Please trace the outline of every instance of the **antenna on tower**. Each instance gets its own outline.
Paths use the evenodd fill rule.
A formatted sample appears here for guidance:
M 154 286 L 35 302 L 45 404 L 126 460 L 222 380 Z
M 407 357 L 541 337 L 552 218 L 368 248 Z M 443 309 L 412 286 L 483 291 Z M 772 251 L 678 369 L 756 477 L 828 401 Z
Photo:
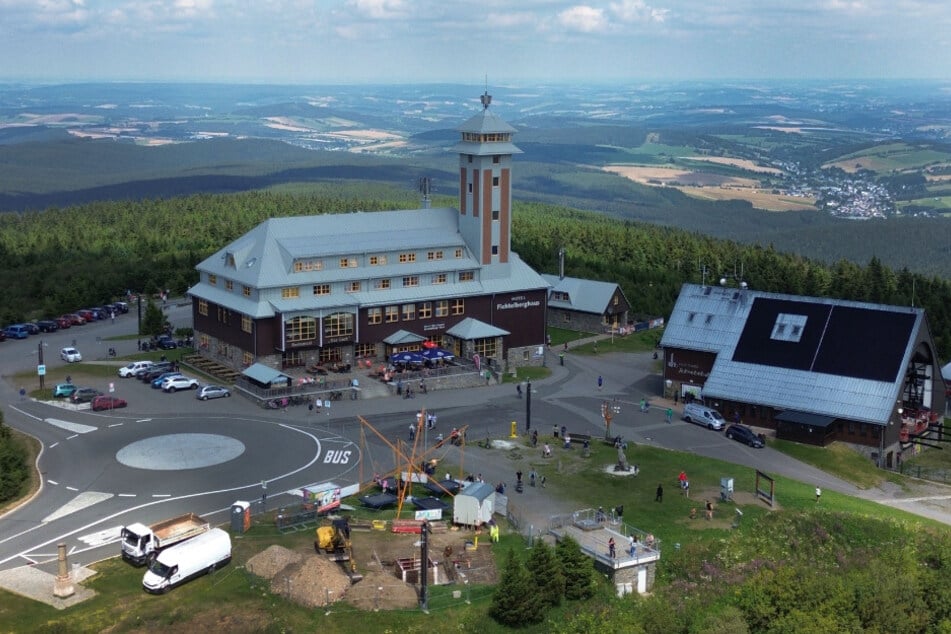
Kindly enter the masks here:
M 431 200 L 430 196 L 432 187 L 431 182 L 431 177 L 419 177 L 417 184 L 417 188 L 421 195 L 422 196 L 421 203 L 423 209 L 429 209 L 431 206 Z
M 481 102 L 484 110 L 487 110 L 491 102 L 491 96 L 488 92 L 487 73 L 485 79 L 485 90 L 484 94 L 480 98 Z

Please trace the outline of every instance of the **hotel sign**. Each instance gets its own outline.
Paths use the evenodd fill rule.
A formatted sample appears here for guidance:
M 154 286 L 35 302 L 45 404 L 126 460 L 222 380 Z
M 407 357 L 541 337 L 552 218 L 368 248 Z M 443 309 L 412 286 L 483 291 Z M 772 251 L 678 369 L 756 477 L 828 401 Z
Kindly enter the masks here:
M 530 300 L 524 295 L 517 295 L 519 296 L 514 296 L 507 301 L 497 303 L 495 307 L 497 311 L 510 310 L 520 310 L 540 307 L 541 303 L 541 300 Z

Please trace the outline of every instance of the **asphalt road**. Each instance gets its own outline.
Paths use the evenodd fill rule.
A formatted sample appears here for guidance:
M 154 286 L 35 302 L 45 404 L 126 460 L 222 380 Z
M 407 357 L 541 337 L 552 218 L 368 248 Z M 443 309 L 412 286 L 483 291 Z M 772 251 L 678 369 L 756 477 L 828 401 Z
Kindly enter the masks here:
M 0 518 L 0 570 L 54 557 L 56 543 L 67 542 L 72 562 L 85 564 L 118 553 L 117 528 L 133 521 L 151 522 L 185 512 L 196 512 L 215 522 L 226 522 L 234 500 L 252 500 L 255 511 L 261 511 L 262 482 L 266 483 L 268 509 L 292 502 L 299 487 L 330 480 L 345 487 L 395 467 L 394 447 L 408 440 L 408 428 L 420 408 L 438 414 L 437 428 L 422 438 L 415 451 L 403 444 L 399 449 L 416 460 L 435 458 L 448 461 L 454 473 L 483 473 L 487 481 L 512 480 L 508 465 L 472 448 L 464 453 L 450 446 L 433 449 L 434 435 L 467 425 L 470 444 L 485 437 L 506 438 L 514 421 L 520 434 L 528 428 L 527 394 L 519 398 L 512 384 L 454 390 L 432 390 L 413 399 L 390 397 L 335 402 L 329 416 L 293 406 L 287 412 L 260 409 L 240 396 L 199 403 L 192 392 L 165 394 L 133 380 L 103 380 L 92 386 L 129 400 L 129 408 L 106 414 L 72 411 L 19 398 L 18 389 L 33 382 L 12 378 L 16 372 L 35 371 L 38 342 L 43 341 L 48 371 L 67 370 L 58 357 L 59 347 L 75 344 L 86 358 L 108 361 L 107 349 L 116 346 L 120 355 L 135 353 L 136 340 L 111 342 L 104 338 L 135 331 L 135 312 L 117 318 L 116 323 L 97 323 L 27 340 L 0 342 L 0 391 L 7 423 L 38 438 L 44 445 L 38 462 L 44 487 L 30 502 Z M 693 452 L 878 501 L 951 523 L 951 514 L 944 506 L 951 494 L 946 488 L 927 498 L 911 498 L 895 490 L 862 491 L 770 448 L 752 449 L 712 431 L 678 420 L 666 424 L 662 402 L 645 414 L 638 410 L 639 399 L 661 393 L 661 383 L 650 355 L 567 355 L 565 367 L 558 364 L 558 353 L 548 353 L 552 376 L 531 386 L 531 427 L 547 434 L 564 424 L 571 433 L 604 434 L 600 405 L 607 399 L 619 407 L 611 432 L 639 444 Z M 542 526 L 548 514 L 559 511 L 546 491 L 535 490 L 517 500 L 525 517 L 536 526 Z M 190 307 L 176 305 L 168 311 L 175 327 L 190 325 Z M 599 391 L 596 377 L 604 377 Z

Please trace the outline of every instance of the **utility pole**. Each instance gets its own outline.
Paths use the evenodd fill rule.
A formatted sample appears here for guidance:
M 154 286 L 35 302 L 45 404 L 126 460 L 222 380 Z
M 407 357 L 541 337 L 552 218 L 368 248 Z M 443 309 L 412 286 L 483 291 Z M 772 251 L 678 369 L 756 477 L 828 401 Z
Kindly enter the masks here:
M 531 407 L 532 389 L 532 385 L 530 379 L 527 381 L 526 392 L 526 431 L 531 431 Z

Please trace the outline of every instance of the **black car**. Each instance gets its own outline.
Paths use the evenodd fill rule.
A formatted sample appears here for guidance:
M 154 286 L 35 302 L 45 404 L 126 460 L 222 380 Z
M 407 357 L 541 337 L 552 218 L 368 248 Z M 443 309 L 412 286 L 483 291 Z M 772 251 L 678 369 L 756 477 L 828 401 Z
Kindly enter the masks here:
M 154 344 L 158 349 L 167 350 L 171 349 L 175 349 L 178 347 L 176 341 L 167 335 L 162 335 L 157 337 Z
M 48 333 L 57 331 L 59 327 L 56 321 L 48 320 L 42 320 L 35 323 L 40 332 Z
M 41 332 L 40 328 L 37 323 L 31 322 L 25 322 L 23 325 L 31 335 L 35 335 Z
M 161 375 L 168 372 L 173 371 L 173 364 L 170 362 L 159 362 L 149 367 L 146 371 L 141 374 L 136 374 L 136 378 L 140 378 L 144 383 L 149 383 Z
M 765 446 L 763 438 L 759 436 L 749 427 L 739 424 L 733 424 L 727 428 L 725 434 L 727 438 L 741 442 L 755 448 L 761 448 Z

